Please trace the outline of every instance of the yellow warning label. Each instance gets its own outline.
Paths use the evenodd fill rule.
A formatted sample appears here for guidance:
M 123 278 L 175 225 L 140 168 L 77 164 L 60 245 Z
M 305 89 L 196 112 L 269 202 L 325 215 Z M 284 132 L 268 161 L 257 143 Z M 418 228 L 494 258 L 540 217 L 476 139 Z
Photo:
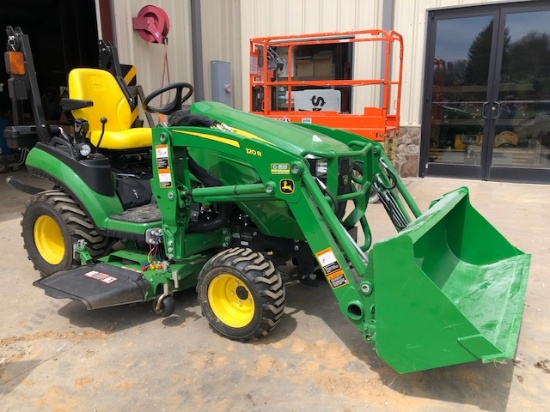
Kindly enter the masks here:
M 344 285 L 349 284 L 345 274 L 331 248 L 327 248 L 317 253 L 316 257 L 326 276 L 332 288 L 334 289 Z

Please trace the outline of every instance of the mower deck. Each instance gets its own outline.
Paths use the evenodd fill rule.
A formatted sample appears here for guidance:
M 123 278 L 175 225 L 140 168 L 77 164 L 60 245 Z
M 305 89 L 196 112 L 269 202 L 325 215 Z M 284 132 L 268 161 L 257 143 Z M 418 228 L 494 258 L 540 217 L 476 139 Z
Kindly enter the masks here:
M 34 282 L 34 286 L 44 289 L 47 295 L 57 299 L 63 299 L 67 298 L 82 302 L 88 310 L 130 303 L 145 301 L 145 294 L 149 286 L 148 281 L 138 272 L 103 263 L 98 263 L 93 266 L 83 266 L 61 272 Z

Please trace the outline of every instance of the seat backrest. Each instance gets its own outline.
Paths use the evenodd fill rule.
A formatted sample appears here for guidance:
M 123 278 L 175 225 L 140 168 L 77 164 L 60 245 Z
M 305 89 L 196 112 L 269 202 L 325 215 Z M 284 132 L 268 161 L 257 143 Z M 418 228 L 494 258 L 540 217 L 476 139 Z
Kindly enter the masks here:
M 105 131 L 122 131 L 130 128 L 133 122 L 132 111 L 129 104 L 116 80 L 112 74 L 106 70 L 96 69 L 81 68 L 72 70 L 69 74 L 69 99 L 88 100 L 93 101 L 93 106 L 72 111 L 75 118 L 83 118 L 88 121 L 90 132 L 101 130 L 102 126 L 100 119 L 104 116 L 107 120 L 105 127 Z

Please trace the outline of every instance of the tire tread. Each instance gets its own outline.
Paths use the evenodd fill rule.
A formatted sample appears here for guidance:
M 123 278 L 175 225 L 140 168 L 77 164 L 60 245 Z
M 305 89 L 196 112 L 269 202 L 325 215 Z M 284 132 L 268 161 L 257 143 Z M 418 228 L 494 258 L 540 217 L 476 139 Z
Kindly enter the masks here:
M 248 248 L 230 248 L 219 253 L 208 261 L 199 275 L 197 290 L 203 314 L 208 318 L 210 326 L 216 333 L 234 340 L 244 341 L 255 340 L 268 334 L 279 322 L 283 315 L 285 306 L 285 291 L 281 276 L 272 263 L 261 254 Z M 209 272 L 221 267 L 231 268 L 240 272 L 259 295 L 261 303 L 255 305 L 261 312 L 261 318 L 254 330 L 242 333 L 223 324 L 212 312 L 209 305 L 206 291 L 208 287 L 203 280 L 208 277 Z
M 71 245 L 80 239 L 84 239 L 89 252 L 92 257 L 99 257 L 104 255 L 110 250 L 112 243 L 112 239 L 101 235 L 96 229 L 87 215 L 77 203 L 65 192 L 61 190 L 47 190 L 39 193 L 33 196 L 25 202 L 25 209 L 21 223 L 24 247 L 27 252 L 28 259 L 31 260 L 35 269 L 40 272 L 42 277 L 48 276 L 52 274 L 41 268 L 39 262 L 41 258 L 33 245 L 27 245 L 26 238 L 32 239 L 32 234 L 27 233 L 27 237 L 25 235 L 25 230 L 32 230 L 32 225 L 28 228 L 25 217 L 28 209 L 34 204 L 45 203 L 59 214 L 71 237 Z M 76 264 L 73 258 L 66 267 L 61 269 L 67 269 Z

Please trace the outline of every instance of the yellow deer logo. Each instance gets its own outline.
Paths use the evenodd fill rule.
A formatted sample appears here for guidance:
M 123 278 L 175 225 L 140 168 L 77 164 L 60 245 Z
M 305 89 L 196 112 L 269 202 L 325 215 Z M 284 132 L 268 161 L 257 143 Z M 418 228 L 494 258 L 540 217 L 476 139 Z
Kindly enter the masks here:
M 280 189 L 283 194 L 293 194 L 295 189 L 294 182 L 293 180 L 287 179 L 282 179 L 280 182 Z

